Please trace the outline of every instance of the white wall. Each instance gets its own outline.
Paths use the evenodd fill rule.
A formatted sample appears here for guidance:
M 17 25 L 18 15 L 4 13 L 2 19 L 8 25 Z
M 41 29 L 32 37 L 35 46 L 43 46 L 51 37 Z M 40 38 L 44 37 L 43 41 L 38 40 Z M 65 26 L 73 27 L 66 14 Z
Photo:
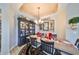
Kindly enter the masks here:
M 72 18 L 78 16 L 79 16 L 79 4 L 77 2 L 76 4 L 74 3 L 72 4 L 68 4 L 67 9 L 67 21 Z M 76 40 L 79 36 L 78 31 L 79 33 L 79 28 L 76 30 L 72 30 L 70 29 L 68 24 L 67 24 L 66 37 L 66 39 L 70 41 L 74 44 Z M 78 27 L 79 27 L 79 26 L 78 25 Z
M 9 25 L 8 21 L 9 23 L 8 17 L 9 17 L 7 9 L 9 8 L 7 4 L 0 4 L 0 6 L 2 10 L 2 26 L 1 24 L 2 28 L 2 31 L 1 29 L 2 33 L 1 33 L 2 35 L 1 38 L 2 36 L 1 41 L 1 54 L 9 54 Z M 7 7 L 7 8 L 6 9 L 6 7 Z
M 65 36 L 66 30 L 65 31 L 66 27 L 66 8 L 67 4 L 61 4 L 60 2 L 58 9 L 58 13 L 56 17 L 56 30 L 58 38 L 59 39 L 63 39 L 61 40 L 65 39 L 66 35 Z
M 0 6 L 2 10 L 2 33 L 1 46 L 1 54 L 10 54 L 10 50 L 16 46 L 17 46 L 17 40 L 19 40 L 15 38 L 19 35 L 16 34 L 16 24 L 17 26 L 16 22 L 16 18 L 15 18 L 18 7 L 18 4 L 0 4 Z
M 15 10 L 14 5 L 9 5 L 9 10 L 8 8 L 9 14 L 9 19 L 8 17 L 9 21 L 9 24 L 10 28 L 9 26 L 10 36 L 10 43 L 9 41 L 10 47 L 9 48 L 11 49 L 16 46 L 16 21 L 15 17 L 16 9 Z M 15 7 L 16 7 L 16 6 L 15 5 Z

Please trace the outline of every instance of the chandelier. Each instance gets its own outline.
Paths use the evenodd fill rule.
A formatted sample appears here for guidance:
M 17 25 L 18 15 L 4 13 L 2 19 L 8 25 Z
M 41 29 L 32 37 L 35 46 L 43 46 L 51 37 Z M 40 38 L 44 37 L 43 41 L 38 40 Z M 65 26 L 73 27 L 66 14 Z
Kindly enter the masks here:
M 42 24 L 43 22 L 41 18 L 40 17 L 40 7 L 37 7 L 38 12 L 37 17 L 36 24 Z

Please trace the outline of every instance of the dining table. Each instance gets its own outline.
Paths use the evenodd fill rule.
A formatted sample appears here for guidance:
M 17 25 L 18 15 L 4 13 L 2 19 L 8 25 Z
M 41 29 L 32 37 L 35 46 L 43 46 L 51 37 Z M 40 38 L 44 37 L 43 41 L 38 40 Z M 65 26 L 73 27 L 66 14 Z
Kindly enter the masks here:
M 55 40 L 51 39 L 51 40 L 46 39 L 48 38 L 42 37 L 41 36 L 41 40 L 48 42 L 54 42 L 54 48 L 60 50 L 62 52 L 63 52 L 73 55 L 79 55 L 79 51 L 77 47 L 69 41 L 64 39 L 65 40 L 61 39 L 58 39 L 58 38 Z M 38 42 L 38 38 L 37 35 L 30 35 L 30 37 L 35 38 L 37 39 Z M 40 42 L 41 44 L 41 41 Z

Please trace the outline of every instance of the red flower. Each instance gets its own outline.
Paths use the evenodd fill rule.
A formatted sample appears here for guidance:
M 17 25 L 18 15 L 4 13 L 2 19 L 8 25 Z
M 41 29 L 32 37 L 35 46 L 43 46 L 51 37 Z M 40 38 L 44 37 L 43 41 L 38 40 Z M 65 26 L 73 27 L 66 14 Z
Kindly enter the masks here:
M 37 37 L 41 37 L 42 35 L 42 33 L 38 32 L 37 31 L 37 35 L 36 33 Z
M 51 33 L 47 33 L 46 38 L 50 40 L 53 38 L 53 34 Z

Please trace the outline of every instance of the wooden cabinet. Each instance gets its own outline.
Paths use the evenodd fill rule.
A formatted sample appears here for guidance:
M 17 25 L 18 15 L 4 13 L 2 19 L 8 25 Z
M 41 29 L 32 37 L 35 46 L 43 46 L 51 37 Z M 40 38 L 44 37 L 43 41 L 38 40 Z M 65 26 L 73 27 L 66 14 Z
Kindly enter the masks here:
M 18 45 L 22 45 L 27 43 L 29 40 L 26 38 L 27 36 L 35 34 L 35 23 L 33 21 L 29 21 L 25 18 L 23 18 L 19 17 L 18 20 Z

